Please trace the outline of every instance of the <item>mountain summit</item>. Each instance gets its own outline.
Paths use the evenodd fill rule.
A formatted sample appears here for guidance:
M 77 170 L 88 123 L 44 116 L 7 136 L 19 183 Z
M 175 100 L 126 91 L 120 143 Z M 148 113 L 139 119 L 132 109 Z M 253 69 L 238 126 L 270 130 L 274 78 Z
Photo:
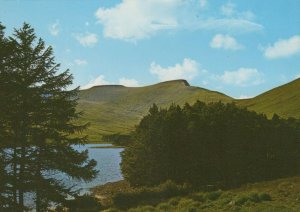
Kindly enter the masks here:
M 141 87 L 127 87 L 120 85 L 110 85 L 96 86 L 85 90 L 81 90 L 79 96 L 79 102 L 78 109 L 84 111 L 83 122 L 91 122 L 91 127 L 86 131 L 92 141 L 99 141 L 102 135 L 116 133 L 126 133 L 130 132 L 143 116 L 147 115 L 149 107 L 154 103 L 161 107 L 166 107 L 174 103 L 183 106 L 186 102 L 192 104 L 198 100 L 208 103 L 217 101 L 228 102 L 234 102 L 238 105 L 260 113 L 265 113 L 269 118 L 275 113 L 285 118 L 290 117 L 300 118 L 300 78 L 291 82 L 271 90 L 251 99 L 238 100 L 221 93 L 190 85 L 186 80 L 177 80 L 162 82 L 157 84 Z
M 83 121 L 88 122 L 92 124 L 87 133 L 92 140 L 99 139 L 100 136 L 104 134 L 119 133 L 127 133 L 132 130 L 142 117 L 146 115 L 151 105 L 155 103 L 160 107 L 167 107 L 173 103 L 183 105 L 187 102 L 191 104 L 198 100 L 206 102 L 213 102 L 217 101 L 230 102 L 234 99 L 219 92 L 212 91 L 202 88 L 192 86 L 185 80 L 173 80 L 143 87 L 129 87 L 112 85 L 106 86 L 96 86 L 85 90 L 81 90 L 79 96 L 79 102 L 78 109 L 84 111 Z

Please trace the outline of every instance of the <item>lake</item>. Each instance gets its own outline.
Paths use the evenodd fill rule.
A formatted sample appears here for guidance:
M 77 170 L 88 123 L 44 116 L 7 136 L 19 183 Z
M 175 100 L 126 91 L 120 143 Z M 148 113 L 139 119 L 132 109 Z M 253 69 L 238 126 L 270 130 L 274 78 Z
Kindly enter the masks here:
M 120 154 L 123 150 L 123 148 L 92 148 L 90 147 L 108 146 L 112 146 L 109 144 L 88 144 L 86 145 L 78 146 L 77 145 L 75 149 L 81 151 L 88 149 L 89 153 L 89 158 L 97 161 L 97 164 L 96 169 L 100 171 L 99 172 L 98 176 L 92 181 L 88 183 L 80 182 L 77 187 L 82 189 L 81 193 L 85 193 L 89 191 L 89 189 L 98 185 L 102 185 L 109 182 L 113 182 L 118 181 L 123 179 L 120 168 L 121 157 Z
M 95 179 L 88 183 L 82 182 L 76 182 L 71 180 L 63 174 L 57 174 L 57 178 L 62 180 L 67 185 L 71 186 L 75 184 L 72 183 L 76 183 L 78 185 L 73 189 L 81 189 L 80 194 L 82 195 L 86 193 L 89 193 L 89 189 L 98 185 L 102 185 L 109 182 L 113 182 L 118 181 L 123 179 L 120 168 L 121 157 L 120 154 L 123 150 L 123 148 L 92 148 L 90 147 L 109 146 L 113 146 L 110 144 L 87 144 L 85 145 L 75 146 L 75 150 L 82 151 L 88 149 L 89 153 L 89 158 L 97 161 L 97 165 L 95 169 L 99 170 L 99 174 Z M 34 196 L 32 193 L 28 193 L 25 197 L 25 205 L 30 208 L 34 208 Z M 35 211 L 34 209 L 30 211 Z

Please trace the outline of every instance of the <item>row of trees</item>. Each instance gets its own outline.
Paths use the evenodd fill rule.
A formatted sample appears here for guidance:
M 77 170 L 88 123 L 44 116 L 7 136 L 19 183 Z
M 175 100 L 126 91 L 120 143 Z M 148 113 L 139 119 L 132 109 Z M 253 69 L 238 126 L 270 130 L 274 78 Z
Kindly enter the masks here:
M 37 39 L 33 29 L 26 22 L 22 28 L 15 30 L 13 35 L 9 37 L 4 34 L 5 27 L 0 23 L 0 211 L 6 210 L 11 211 L 23 211 L 27 209 L 28 203 L 34 202 L 36 211 L 45 211 L 50 207 L 57 205 L 64 205 L 67 198 L 74 196 L 78 193 L 71 187 L 75 184 L 66 183 L 66 178 L 89 181 L 94 178 L 97 173 L 94 169 L 96 162 L 88 159 L 88 152 L 78 152 L 73 146 L 84 144 L 88 138 L 75 134 L 85 129 L 88 125 L 76 125 L 74 121 L 82 115 L 76 109 L 78 88 L 71 90 L 66 90 L 72 83 L 72 76 L 69 71 L 59 72 L 60 65 L 55 62 L 52 47 L 46 47 L 43 39 Z
M 206 104 L 198 101 L 193 105 L 186 104 L 183 108 L 173 105 L 167 109 L 160 109 L 155 105 L 150 109 L 149 114 L 143 118 L 133 134 L 133 140 L 123 153 L 123 158 L 121 166 L 125 179 L 135 186 L 146 185 L 150 186 L 161 183 L 167 180 L 172 180 L 178 183 L 187 183 L 197 186 L 204 186 L 211 185 L 227 187 L 237 186 L 244 183 L 266 180 L 300 173 L 300 121 L 293 119 L 283 120 L 276 115 L 270 120 L 264 115 L 249 111 L 231 104 L 215 103 Z

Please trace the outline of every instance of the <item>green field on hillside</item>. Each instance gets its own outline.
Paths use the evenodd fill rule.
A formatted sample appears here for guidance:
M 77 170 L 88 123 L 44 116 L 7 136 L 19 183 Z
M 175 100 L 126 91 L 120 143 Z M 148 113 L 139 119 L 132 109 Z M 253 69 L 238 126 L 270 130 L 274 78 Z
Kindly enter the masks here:
M 289 117 L 300 118 L 300 79 L 298 79 L 273 89 L 255 97 L 250 99 L 240 100 L 236 101 L 237 105 L 244 106 L 251 110 L 253 110 L 259 113 L 263 113 L 270 117 L 275 113 L 282 117 L 287 118 Z
M 149 86 L 133 88 L 118 85 L 96 86 L 89 89 L 80 91 L 78 110 L 85 112 L 80 121 L 84 123 L 88 122 L 91 124 L 85 134 L 89 135 L 90 142 L 101 142 L 102 135 L 118 133 L 123 134 L 127 134 L 131 132 L 136 124 L 140 121 L 142 117 L 146 115 L 150 106 L 154 103 L 161 107 L 167 107 L 173 103 L 183 105 L 187 102 L 191 104 L 199 100 L 205 102 L 214 102 L 219 101 L 226 102 L 230 102 L 234 101 L 238 105 L 260 113 L 265 113 L 269 118 L 275 113 L 285 118 L 291 117 L 300 118 L 300 78 L 287 84 L 271 90 L 251 99 L 240 100 L 234 99 L 224 94 L 202 88 L 191 86 L 184 80 L 179 80 L 164 82 Z
M 154 103 L 161 107 L 167 107 L 173 103 L 183 105 L 187 102 L 189 103 L 193 103 L 198 99 L 205 102 L 212 102 L 217 101 L 230 102 L 234 99 L 223 94 L 201 88 L 190 86 L 185 80 L 179 80 L 175 81 L 171 81 L 149 86 L 136 88 L 130 88 L 122 86 L 97 86 L 80 92 L 78 109 L 84 111 L 84 115 L 81 121 L 84 122 L 89 122 L 92 124 L 86 132 L 89 136 L 89 139 L 93 142 L 98 142 L 102 135 L 117 133 L 126 134 L 133 130 L 135 126 L 144 115 L 146 115 L 150 107 Z

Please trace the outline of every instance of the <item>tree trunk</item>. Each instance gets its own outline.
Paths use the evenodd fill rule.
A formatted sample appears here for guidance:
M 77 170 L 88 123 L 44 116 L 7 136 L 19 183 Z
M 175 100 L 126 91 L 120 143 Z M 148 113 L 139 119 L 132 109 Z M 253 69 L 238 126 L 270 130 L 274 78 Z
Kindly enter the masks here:
M 42 203 L 41 198 L 41 193 L 40 186 L 38 183 L 36 186 L 36 212 L 41 212 L 42 210 L 42 206 L 41 208 Z M 40 154 L 41 149 L 37 147 L 37 158 L 36 156 L 37 160 L 36 162 L 37 162 L 36 179 L 37 179 L 36 182 L 40 182 L 41 178 L 41 167 L 40 160 L 41 160 L 40 156 L 39 152 Z
M 17 192 L 17 181 L 18 183 L 17 175 L 17 147 L 14 147 L 13 152 L 13 161 L 12 159 L 13 163 L 13 187 L 12 185 L 13 193 L 13 198 L 14 206 L 16 209 L 18 205 Z
M 24 187 L 23 189 L 24 177 L 25 161 L 26 161 L 25 156 L 26 152 L 25 154 L 25 147 L 22 145 L 24 145 L 22 142 L 21 153 L 20 163 L 19 180 L 20 183 L 19 188 L 19 205 L 21 210 L 25 209 L 24 208 Z
M 36 212 L 41 212 L 41 206 L 40 208 L 41 204 L 40 191 L 37 187 L 36 194 Z

